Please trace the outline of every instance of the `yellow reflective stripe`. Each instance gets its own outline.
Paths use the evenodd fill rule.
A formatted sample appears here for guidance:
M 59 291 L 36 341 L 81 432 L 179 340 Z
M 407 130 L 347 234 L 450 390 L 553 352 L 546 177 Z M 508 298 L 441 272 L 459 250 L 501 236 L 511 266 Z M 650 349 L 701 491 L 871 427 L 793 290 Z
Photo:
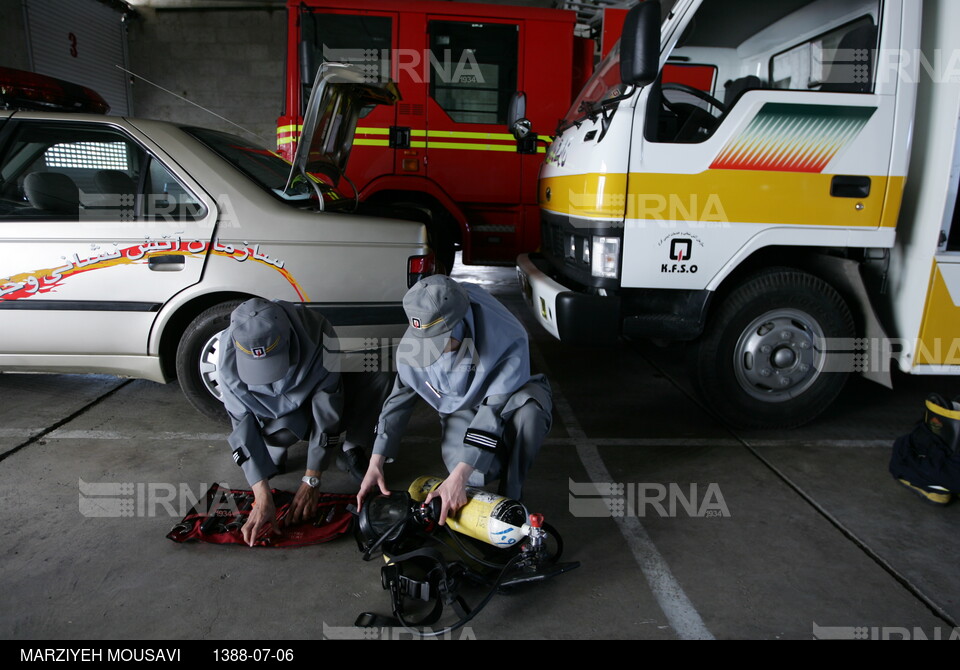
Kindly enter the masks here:
M 484 132 L 454 131 L 415 129 L 411 129 L 411 135 L 415 137 L 433 137 L 449 139 L 479 139 L 509 141 L 514 139 L 511 134 Z M 389 134 L 389 127 L 357 127 L 356 132 L 367 134 Z
M 431 141 L 427 143 L 427 147 L 431 149 L 453 149 L 497 151 L 516 152 L 516 145 L 501 145 L 462 143 L 436 142 Z
M 936 405 L 929 400 L 925 403 L 928 410 L 935 414 L 954 420 L 960 420 L 960 411 L 956 410 L 947 409 L 940 406 Z
M 449 131 L 436 130 L 432 131 L 427 131 L 427 137 L 453 138 L 472 139 L 480 139 L 513 141 L 514 137 L 510 134 L 475 132 Z
M 513 136 L 509 134 L 457 131 L 429 131 L 421 129 L 411 129 L 411 136 L 427 140 L 411 142 L 411 148 L 417 148 L 478 150 L 508 152 L 516 152 L 516 147 Z M 389 128 L 378 127 L 357 127 L 355 135 L 389 135 Z M 494 141 L 509 141 L 511 144 L 495 144 L 471 142 L 437 142 L 432 138 L 457 139 L 482 139 Z M 358 138 L 354 140 L 354 146 L 389 146 L 388 140 Z M 302 130 L 302 125 L 279 126 L 277 132 L 278 136 L 284 133 L 295 133 Z M 294 136 L 278 137 L 276 145 L 281 146 L 296 142 L 298 138 Z M 537 153 L 544 154 L 547 147 L 538 147 Z

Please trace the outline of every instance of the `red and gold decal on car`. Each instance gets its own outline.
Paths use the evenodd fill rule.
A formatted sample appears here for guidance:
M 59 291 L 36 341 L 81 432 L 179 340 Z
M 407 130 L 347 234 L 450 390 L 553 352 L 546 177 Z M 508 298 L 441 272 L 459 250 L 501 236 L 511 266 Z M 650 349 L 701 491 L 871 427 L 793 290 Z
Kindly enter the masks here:
M 212 243 L 202 240 L 184 240 L 178 237 L 155 240 L 147 239 L 144 243 L 124 248 L 115 243 L 112 248 L 104 251 L 101 247 L 94 245 L 91 253 L 82 258 L 78 252 L 69 257 L 62 256 L 59 266 L 16 274 L 0 280 L 0 300 L 8 301 L 29 298 L 39 294 L 54 292 L 69 278 L 91 271 L 126 265 L 144 264 L 157 257 L 178 255 L 201 258 L 209 254 L 230 258 L 238 262 L 253 262 L 268 265 L 280 273 L 293 288 L 302 301 L 309 301 L 301 286 L 286 268 L 282 260 L 272 258 L 260 250 L 260 246 L 222 244 L 217 239 Z

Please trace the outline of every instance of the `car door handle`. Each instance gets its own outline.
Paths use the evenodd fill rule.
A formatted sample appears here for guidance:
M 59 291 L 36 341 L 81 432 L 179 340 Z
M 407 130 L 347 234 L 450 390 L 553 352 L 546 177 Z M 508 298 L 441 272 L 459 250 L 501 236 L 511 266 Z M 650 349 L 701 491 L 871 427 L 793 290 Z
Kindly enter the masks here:
M 869 197 L 871 189 L 871 178 L 865 176 L 837 175 L 832 178 L 830 193 L 832 197 L 845 198 L 865 198 Z
M 174 254 L 176 255 L 163 255 L 150 257 L 148 261 L 148 266 L 150 270 L 164 272 L 182 271 L 185 266 L 185 255 Z

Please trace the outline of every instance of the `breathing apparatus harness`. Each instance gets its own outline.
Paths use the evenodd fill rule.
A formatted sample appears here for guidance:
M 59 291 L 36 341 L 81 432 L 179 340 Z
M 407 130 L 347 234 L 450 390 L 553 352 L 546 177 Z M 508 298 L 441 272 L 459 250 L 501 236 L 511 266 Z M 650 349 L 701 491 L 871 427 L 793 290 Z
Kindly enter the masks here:
M 401 627 L 419 637 L 433 637 L 448 634 L 469 622 L 487 605 L 495 594 L 525 584 L 541 581 L 578 567 L 580 562 L 559 563 L 563 548 L 562 540 L 554 528 L 545 523 L 541 514 L 528 514 L 519 502 L 467 487 L 468 503 L 455 514 L 447 517 L 447 526 L 438 526 L 442 501 L 436 497 L 428 504 L 424 502 L 427 493 L 438 486 L 442 479 L 425 477 L 415 481 L 407 492 L 398 492 L 368 500 L 359 512 L 356 527 L 357 543 L 366 562 L 381 553 L 386 563 L 381 570 L 382 587 L 391 593 L 393 617 L 367 612 L 361 613 L 354 624 L 359 627 Z M 470 607 L 459 591 L 466 584 L 488 588 L 486 594 L 475 607 Z M 434 624 L 441 618 L 445 605 L 452 607 L 459 620 L 439 630 L 420 630 Z M 411 606 L 433 601 L 433 606 L 426 613 L 415 615 L 410 612 Z M 456 554 L 456 558 L 450 561 L 443 552 Z M 478 551 L 485 544 L 497 548 Z

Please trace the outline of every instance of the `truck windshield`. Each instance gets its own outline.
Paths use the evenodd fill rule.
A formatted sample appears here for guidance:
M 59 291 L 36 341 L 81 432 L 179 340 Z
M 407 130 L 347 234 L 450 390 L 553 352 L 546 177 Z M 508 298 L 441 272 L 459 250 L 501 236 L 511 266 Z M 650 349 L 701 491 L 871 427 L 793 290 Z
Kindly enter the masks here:
M 285 201 L 309 201 L 314 192 L 306 182 L 295 182 L 288 191 L 284 191 L 291 167 L 290 163 L 280 157 L 275 153 L 235 135 L 218 131 L 192 127 L 183 127 L 184 131 L 202 143 L 252 180 L 262 188 Z
M 597 68 L 585 85 L 562 121 L 559 130 L 564 130 L 595 111 L 603 101 L 616 97 L 622 93 L 623 87 L 620 77 L 620 46 L 619 41 Z

